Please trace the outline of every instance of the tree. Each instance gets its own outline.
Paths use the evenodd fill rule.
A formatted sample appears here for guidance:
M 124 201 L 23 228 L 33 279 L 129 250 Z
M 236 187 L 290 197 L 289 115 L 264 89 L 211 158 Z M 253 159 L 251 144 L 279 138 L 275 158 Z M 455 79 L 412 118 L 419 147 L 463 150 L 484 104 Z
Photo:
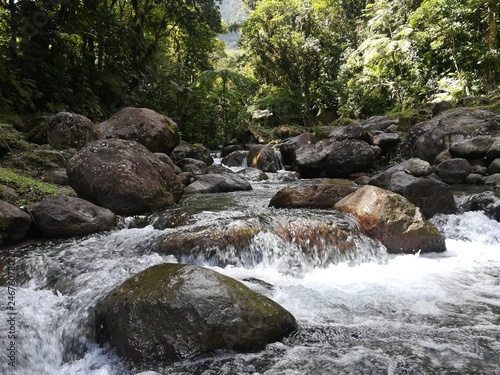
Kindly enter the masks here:
M 336 0 L 261 0 L 243 25 L 241 45 L 245 52 L 245 59 L 252 68 L 255 78 L 265 87 L 269 87 L 271 92 L 277 87 L 281 88 L 280 92 L 289 92 L 301 109 L 302 121 L 311 122 L 316 114 L 328 109 L 333 109 L 336 103 L 334 89 L 340 55 L 345 44 L 347 32 L 342 9 Z M 264 97 L 268 94 L 263 92 Z
M 366 6 L 363 15 L 364 22 L 360 22 L 358 26 L 358 45 L 346 51 L 339 79 L 343 82 L 341 105 L 341 111 L 344 115 L 357 117 L 369 115 L 386 110 L 395 105 L 399 108 L 410 106 L 421 99 L 426 90 L 426 83 L 427 79 L 424 59 L 417 52 L 413 36 L 413 29 L 408 26 L 408 21 L 413 12 L 419 5 L 420 1 L 412 0 L 399 0 L 395 1 L 381 0 L 376 0 Z

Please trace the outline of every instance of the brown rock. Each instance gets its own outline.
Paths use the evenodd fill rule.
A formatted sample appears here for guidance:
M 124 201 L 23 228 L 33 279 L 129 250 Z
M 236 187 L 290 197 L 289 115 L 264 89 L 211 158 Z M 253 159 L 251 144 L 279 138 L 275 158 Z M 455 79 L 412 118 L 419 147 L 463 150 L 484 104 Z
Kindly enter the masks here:
M 435 226 L 425 220 L 419 209 L 401 195 L 373 186 L 365 186 L 338 202 L 334 207 L 339 210 L 353 214 L 357 219 L 364 232 L 369 236 L 380 241 L 392 253 L 441 252 L 446 250 L 444 237 L 439 232 Z

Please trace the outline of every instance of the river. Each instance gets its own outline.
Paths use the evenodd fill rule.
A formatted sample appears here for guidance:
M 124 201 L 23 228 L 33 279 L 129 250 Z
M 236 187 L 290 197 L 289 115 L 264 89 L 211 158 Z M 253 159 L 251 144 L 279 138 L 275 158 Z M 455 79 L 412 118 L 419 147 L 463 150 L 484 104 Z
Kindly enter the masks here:
M 500 223 L 489 219 L 480 212 L 471 212 L 458 215 L 439 215 L 432 220 L 446 237 L 447 252 L 439 254 L 388 255 L 383 246 L 374 241 L 358 239 L 356 255 L 340 256 L 333 251 L 329 256 L 298 257 L 292 244 L 277 243 L 273 236 L 263 233 L 255 240 L 253 257 L 222 267 L 208 258 L 184 258 L 240 280 L 284 306 L 295 316 L 300 326 L 299 330 L 281 342 L 269 344 L 262 352 L 242 354 L 221 352 L 142 372 L 129 367 L 109 349 L 100 347 L 93 341 L 93 307 L 98 299 L 130 276 L 155 264 L 178 261 L 171 255 L 161 255 L 153 251 L 155 240 L 167 231 L 186 229 L 193 225 L 234 225 L 240 221 L 293 220 L 304 223 L 311 220 L 336 221 L 345 226 L 353 225 L 330 210 L 280 210 L 267 207 L 270 199 L 283 184 L 270 182 L 253 183 L 253 191 L 189 197 L 181 201 L 179 207 L 167 211 L 167 215 L 193 219 L 180 228 L 167 228 L 158 224 L 165 216 L 122 218 L 117 230 L 79 238 L 56 240 L 33 240 L 2 250 L 13 270 L 9 276 L 15 283 L 15 288 L 1 287 L 0 292 L 2 317 L 0 373 L 5 374 L 32 375 L 81 375 L 226 374 L 270 375 L 337 374 L 500 374 Z M 8 359 L 11 345 L 16 348 L 13 362 Z M 9 332 L 15 334 L 13 340 L 6 339 Z

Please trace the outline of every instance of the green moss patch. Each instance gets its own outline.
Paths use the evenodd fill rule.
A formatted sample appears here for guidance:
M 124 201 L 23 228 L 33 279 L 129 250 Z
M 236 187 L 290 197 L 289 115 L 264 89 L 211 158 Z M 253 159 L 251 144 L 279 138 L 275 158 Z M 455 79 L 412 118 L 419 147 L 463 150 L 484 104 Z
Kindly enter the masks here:
M 60 192 L 57 186 L 52 184 L 47 183 L 28 177 L 22 175 L 10 169 L 6 168 L 0 167 L 0 183 L 15 189 L 20 198 L 17 203 L 21 205 L 39 201 L 43 199 L 45 196 L 52 195 L 59 195 Z

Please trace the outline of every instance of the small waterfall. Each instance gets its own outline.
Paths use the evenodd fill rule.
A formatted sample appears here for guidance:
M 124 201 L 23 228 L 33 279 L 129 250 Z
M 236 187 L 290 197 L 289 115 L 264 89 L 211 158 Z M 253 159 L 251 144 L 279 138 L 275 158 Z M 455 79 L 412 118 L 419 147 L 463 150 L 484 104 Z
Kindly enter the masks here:
M 274 147 L 274 153 L 277 167 L 278 171 L 285 171 L 285 168 L 281 151 L 276 147 Z
M 93 308 L 99 299 L 129 277 L 156 264 L 181 261 L 197 263 L 239 280 L 285 307 L 299 321 L 299 331 L 282 341 L 270 344 L 260 352 L 250 353 L 219 352 L 157 368 L 151 368 L 151 374 L 228 374 L 251 375 L 257 373 L 273 375 L 289 373 L 328 374 L 430 374 L 439 373 L 462 374 L 497 374 L 500 330 L 500 250 L 500 224 L 479 212 L 456 215 L 437 215 L 431 220 L 447 238 L 447 252 L 438 254 L 388 256 L 382 245 L 362 235 L 351 218 L 332 210 L 280 209 L 268 208 L 269 198 L 284 186 L 262 181 L 251 191 L 189 197 L 167 211 L 168 223 L 175 223 L 175 227 L 160 225 L 158 215 L 122 219 L 122 227 L 113 231 L 69 239 L 32 241 L 5 251 L 15 264 L 16 294 L 16 369 L 12 372 L 4 356 L 0 364 L 0 373 L 30 375 L 139 375 L 109 348 L 98 346 L 94 340 Z M 0 315 L 3 321 L 2 330 L 6 333 L 8 291 L 6 286 L 0 286 Z M 6 352 L 9 347 L 6 336 L 0 335 L 0 342 Z

